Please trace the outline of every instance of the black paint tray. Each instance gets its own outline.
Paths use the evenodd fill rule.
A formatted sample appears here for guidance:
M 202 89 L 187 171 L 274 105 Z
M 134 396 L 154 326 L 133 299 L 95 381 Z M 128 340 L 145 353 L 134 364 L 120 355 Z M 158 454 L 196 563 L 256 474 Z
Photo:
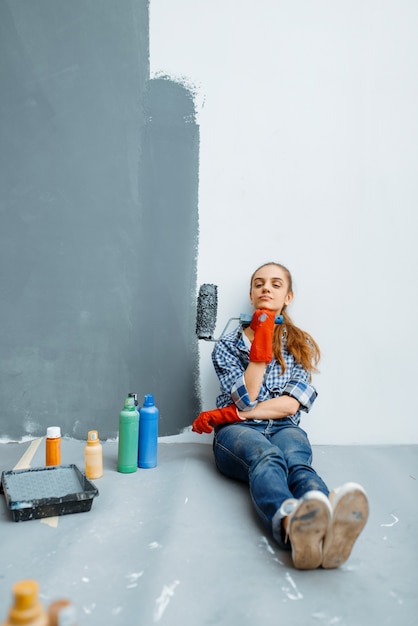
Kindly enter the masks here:
M 6 471 L 2 471 L 2 487 L 8 508 L 12 511 L 14 521 L 22 521 L 89 511 L 92 505 L 93 498 L 98 495 L 98 489 L 91 483 L 75 464 Z

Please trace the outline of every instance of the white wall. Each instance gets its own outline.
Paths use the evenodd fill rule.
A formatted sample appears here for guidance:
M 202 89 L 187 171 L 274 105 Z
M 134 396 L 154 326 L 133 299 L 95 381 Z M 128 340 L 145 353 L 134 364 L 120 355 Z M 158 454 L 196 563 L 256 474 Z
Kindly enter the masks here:
M 322 348 L 321 374 L 314 378 L 320 394 L 312 412 L 302 421 L 314 444 L 418 443 L 418 422 L 415 417 L 416 354 L 418 349 L 416 272 L 418 265 L 416 240 L 418 188 L 418 88 L 416 61 L 418 54 L 418 2 L 412 0 L 210 0 L 150 0 L 151 75 L 166 74 L 195 86 L 201 137 L 200 170 L 200 235 L 198 281 L 218 284 L 218 333 L 230 317 L 248 309 L 248 283 L 251 272 L 264 261 L 275 260 L 286 264 L 293 273 L 296 296 L 290 312 L 297 324 L 312 333 Z M 201 383 L 204 408 L 213 408 L 218 387 L 210 360 L 211 344 L 201 342 Z

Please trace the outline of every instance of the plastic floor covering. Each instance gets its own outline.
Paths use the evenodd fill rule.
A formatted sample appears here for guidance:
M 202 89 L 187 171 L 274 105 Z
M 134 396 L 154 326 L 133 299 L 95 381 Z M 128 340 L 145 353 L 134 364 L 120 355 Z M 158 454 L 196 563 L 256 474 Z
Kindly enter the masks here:
M 417 575 L 418 571 L 418 446 L 314 446 L 314 465 L 331 489 L 349 480 L 359 482 L 366 488 L 370 501 L 370 518 L 348 561 L 338 570 L 297 571 L 292 566 L 290 555 L 277 547 L 254 513 L 247 486 L 224 478 L 214 467 L 211 445 L 177 437 L 160 439 L 158 464 L 156 468 L 125 475 L 116 472 L 117 442 L 103 443 L 105 476 L 94 482 L 99 491 L 90 511 L 49 518 L 14 522 L 3 495 L 0 499 L 0 622 L 5 618 L 12 599 L 11 589 L 14 581 L 32 577 L 39 582 L 44 607 L 57 598 L 69 598 L 77 608 L 78 626 L 97 625 L 150 626 L 157 624 L 172 626 L 257 626 L 261 625 L 414 626 L 418 623 Z M 0 443 L 0 471 L 23 467 L 38 467 L 44 464 L 45 444 L 42 438 L 31 443 Z M 61 460 L 84 469 L 84 442 L 63 438 Z

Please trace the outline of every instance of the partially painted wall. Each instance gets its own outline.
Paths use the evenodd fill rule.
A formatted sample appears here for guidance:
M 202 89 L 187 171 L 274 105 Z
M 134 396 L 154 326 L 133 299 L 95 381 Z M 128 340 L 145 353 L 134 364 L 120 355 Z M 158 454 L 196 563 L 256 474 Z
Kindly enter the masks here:
M 315 383 L 320 393 L 313 410 L 303 421 L 313 443 L 410 443 L 418 440 L 418 427 L 411 414 L 410 395 L 398 391 L 414 387 L 418 345 L 416 267 L 418 128 L 416 122 L 418 95 L 416 71 L 418 4 L 407 0 L 353 2 L 349 0 L 261 0 L 229 1 L 151 0 L 150 8 L 145 0 L 0 0 L 0 435 L 16 438 L 44 433 L 46 426 L 59 420 L 65 433 L 84 439 L 88 427 L 97 426 L 102 437 L 114 436 L 120 407 L 126 392 L 154 393 L 161 410 L 161 434 L 174 434 L 190 423 L 200 407 L 213 408 L 219 387 L 210 359 L 211 342 L 197 342 L 194 333 L 197 286 L 204 283 L 218 284 L 218 334 L 228 319 L 249 310 L 248 279 L 255 266 L 274 258 L 287 264 L 293 273 L 296 296 L 290 309 L 295 321 L 318 340 L 323 356 Z M 197 86 L 193 94 L 178 76 Z
M 186 88 L 168 81 L 149 81 L 149 18 L 147 0 L 102 0 L 98 2 L 55 0 L 0 0 L 0 81 L 1 107 L 0 130 L 0 301 L 0 436 L 12 438 L 43 435 L 48 425 L 61 425 L 63 433 L 83 440 L 89 428 L 97 428 L 102 439 L 117 435 L 118 414 L 128 392 L 153 393 L 161 412 L 160 434 L 173 434 L 190 424 L 200 405 L 196 387 L 197 341 L 193 334 L 196 285 L 197 203 L 199 130 L 194 118 L 193 98 Z

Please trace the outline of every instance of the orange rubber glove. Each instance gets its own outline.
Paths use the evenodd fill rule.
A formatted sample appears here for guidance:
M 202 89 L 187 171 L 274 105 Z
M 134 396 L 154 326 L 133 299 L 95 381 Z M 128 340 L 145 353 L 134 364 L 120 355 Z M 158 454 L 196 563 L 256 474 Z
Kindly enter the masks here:
M 210 433 L 213 429 L 213 427 L 219 425 L 227 423 L 232 423 L 242 421 L 238 414 L 238 411 L 235 405 L 233 404 L 220 409 L 215 409 L 200 413 L 198 417 L 194 421 L 192 425 L 192 430 L 200 434 L 204 433 Z
M 250 349 L 250 353 L 249 357 L 251 362 L 264 362 L 269 363 L 273 357 L 273 337 L 275 325 L 276 312 L 266 309 L 258 309 L 254 312 L 250 326 L 254 331 L 254 338 Z

